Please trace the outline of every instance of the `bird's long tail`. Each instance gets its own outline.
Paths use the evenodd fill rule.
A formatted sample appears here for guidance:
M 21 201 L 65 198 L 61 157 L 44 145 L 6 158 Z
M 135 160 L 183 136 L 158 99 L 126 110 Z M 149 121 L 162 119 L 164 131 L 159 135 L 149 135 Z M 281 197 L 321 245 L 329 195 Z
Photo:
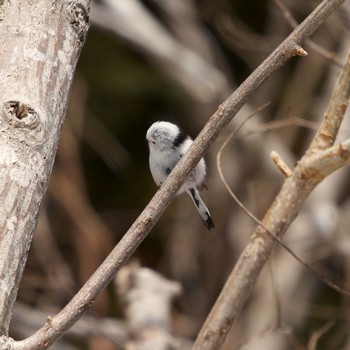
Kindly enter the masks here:
M 197 209 L 198 212 L 208 230 L 209 230 L 215 227 L 214 223 L 212 219 L 209 211 L 202 199 L 197 189 L 193 188 L 191 188 L 186 191 L 192 200 Z

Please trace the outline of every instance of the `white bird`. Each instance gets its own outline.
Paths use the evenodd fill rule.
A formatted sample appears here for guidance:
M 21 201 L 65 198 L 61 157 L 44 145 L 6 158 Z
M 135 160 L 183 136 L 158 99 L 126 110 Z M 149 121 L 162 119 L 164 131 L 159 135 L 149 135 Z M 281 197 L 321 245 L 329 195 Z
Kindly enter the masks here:
M 146 136 L 149 146 L 150 155 L 149 160 L 150 171 L 156 184 L 160 187 L 177 163 L 193 142 L 193 140 L 181 129 L 177 125 L 164 121 L 158 121 L 151 125 L 147 132 Z M 185 192 L 189 195 L 197 209 L 197 210 L 205 225 L 209 230 L 215 227 L 209 211 L 199 194 L 198 190 L 206 186 L 203 184 L 206 174 L 206 167 L 204 159 L 202 158 L 181 187 L 177 194 L 181 194 Z

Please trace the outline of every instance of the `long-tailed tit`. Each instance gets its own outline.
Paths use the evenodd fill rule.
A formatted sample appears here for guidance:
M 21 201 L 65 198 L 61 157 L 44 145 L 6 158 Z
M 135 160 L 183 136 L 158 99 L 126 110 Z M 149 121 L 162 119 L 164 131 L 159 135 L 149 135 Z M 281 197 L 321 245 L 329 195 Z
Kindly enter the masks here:
M 150 155 L 149 160 L 150 170 L 156 185 L 161 186 L 174 167 L 193 142 L 191 138 L 181 129 L 177 125 L 164 121 L 159 121 L 151 125 L 147 132 L 146 136 L 149 146 Z M 203 184 L 206 174 L 206 167 L 204 159 L 202 158 L 176 194 L 180 194 L 185 192 L 189 195 L 197 209 L 197 210 L 205 225 L 209 230 L 215 227 L 209 211 L 197 190 L 206 185 Z

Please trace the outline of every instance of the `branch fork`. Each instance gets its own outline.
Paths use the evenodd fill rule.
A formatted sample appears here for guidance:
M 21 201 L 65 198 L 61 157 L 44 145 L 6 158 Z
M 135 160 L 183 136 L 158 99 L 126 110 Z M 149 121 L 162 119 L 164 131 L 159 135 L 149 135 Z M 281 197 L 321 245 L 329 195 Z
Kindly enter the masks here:
M 243 251 L 231 273 L 223 289 L 202 328 L 197 338 L 194 346 L 194 350 L 206 350 L 219 349 L 223 343 L 230 328 L 255 285 L 257 279 L 261 270 L 267 261 L 277 243 L 271 235 L 275 236 L 280 239 L 297 216 L 304 202 L 313 189 L 328 175 L 340 168 L 350 164 L 350 138 L 339 144 L 333 145 L 335 139 L 344 116 L 345 110 L 344 106 L 348 105 L 350 93 L 350 54 L 346 64 L 336 85 L 325 118 L 309 148 L 292 171 L 288 168 L 276 152 L 272 152 L 272 158 L 279 169 L 287 177 L 281 189 L 260 224 L 252 235 L 250 241 Z M 325 134 L 329 135 L 327 144 L 323 143 Z M 340 293 L 341 288 L 335 287 Z M 333 286 L 332 282 L 327 284 Z

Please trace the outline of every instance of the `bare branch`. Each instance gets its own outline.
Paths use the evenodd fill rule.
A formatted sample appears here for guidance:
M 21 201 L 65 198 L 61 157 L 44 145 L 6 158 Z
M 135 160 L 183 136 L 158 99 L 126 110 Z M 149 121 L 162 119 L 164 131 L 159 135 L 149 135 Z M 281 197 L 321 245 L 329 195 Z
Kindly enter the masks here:
M 326 333 L 334 326 L 335 322 L 333 321 L 329 321 L 319 329 L 314 332 L 309 341 L 309 343 L 307 349 L 310 350 L 316 350 L 317 348 L 317 344 L 320 338 Z
M 323 180 L 325 176 L 345 165 L 350 163 L 350 154 L 348 150 L 350 139 L 342 144 L 334 146 L 323 151 L 316 153 L 318 142 L 312 142 L 309 149 L 301 159 L 290 175 L 285 181 L 279 193 L 252 236 L 250 241 L 242 253 L 237 262 L 195 342 L 194 349 L 203 350 L 220 348 L 224 341 L 229 329 L 238 315 L 255 284 L 261 270 L 274 248 L 276 240 L 272 235 L 279 239 L 284 233 L 297 216 L 302 205 L 312 190 Z M 345 112 L 344 105 L 346 106 L 350 93 L 350 88 L 344 92 L 341 88 L 350 84 L 350 55 L 334 91 L 329 109 L 334 113 L 328 115 L 329 120 L 321 125 L 319 135 L 328 134 L 330 140 L 334 140 L 338 132 L 339 126 Z M 340 292 L 344 291 L 323 277 L 323 281 Z M 336 122 L 329 122 L 334 118 Z M 345 295 L 349 295 L 349 292 L 345 291 Z
M 280 171 L 284 174 L 283 175 L 287 177 L 291 175 L 292 172 L 291 171 L 287 164 L 285 163 L 281 157 L 276 151 L 272 151 L 270 155 L 271 158 Z
M 112 341 L 119 348 L 124 348 L 128 337 L 125 322 L 110 318 L 100 318 L 98 319 L 88 315 L 84 315 L 67 333 L 70 335 L 77 337 L 85 338 L 90 336 L 97 335 L 106 337 Z M 20 303 L 16 303 L 11 324 L 12 329 L 16 329 L 16 334 L 23 338 L 31 334 L 47 320 L 49 314 L 50 314 L 56 310 L 40 309 L 34 309 Z M 66 348 L 68 343 L 64 342 L 62 348 Z
M 342 62 L 335 57 L 334 53 L 330 52 L 311 40 L 308 40 L 306 44 L 315 52 L 322 57 L 332 62 L 338 66 L 339 67 L 343 67 Z M 298 23 L 294 18 L 291 13 L 283 3 L 281 0 L 273 0 L 278 8 L 279 9 L 286 20 L 293 29 L 297 27 Z
M 324 116 L 322 124 L 312 143 L 309 148 L 308 152 L 316 152 L 320 150 L 326 149 L 332 145 L 333 145 L 343 118 L 346 109 L 349 103 L 348 99 L 350 92 L 350 64 L 349 60 L 348 60 L 341 76 L 333 92 L 330 103 L 326 112 Z
M 323 151 L 318 152 L 320 153 L 310 155 L 310 156 L 304 159 L 303 163 L 305 167 L 304 171 L 308 174 L 316 172 L 322 179 L 327 176 L 333 172 L 350 163 L 350 139 Z

